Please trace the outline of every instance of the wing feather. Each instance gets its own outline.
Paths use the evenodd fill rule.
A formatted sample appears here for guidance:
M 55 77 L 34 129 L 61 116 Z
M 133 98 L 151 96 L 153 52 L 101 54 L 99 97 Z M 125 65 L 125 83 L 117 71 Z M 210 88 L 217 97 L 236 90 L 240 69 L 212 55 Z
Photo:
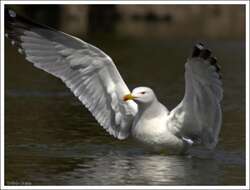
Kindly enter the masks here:
M 125 102 L 121 99 L 124 95 L 130 92 L 119 73 L 111 58 L 97 48 L 79 39 L 64 33 L 55 30 L 43 25 L 37 24 L 18 15 L 11 10 L 5 9 L 5 27 L 8 38 L 12 40 L 12 44 L 16 45 L 22 53 L 24 53 L 27 60 L 33 63 L 36 67 L 45 71 L 61 79 L 73 93 L 88 109 L 100 124 L 105 129 L 112 135 L 119 139 L 124 139 L 129 135 L 131 123 L 137 110 L 137 106 L 134 101 Z
M 216 63 L 216 59 L 210 56 L 210 51 L 206 49 L 201 44 L 197 44 L 194 49 L 193 56 L 189 58 L 185 66 L 185 94 L 183 99 L 179 105 L 174 109 L 170 113 L 169 119 L 174 127 L 173 128 L 177 131 L 178 135 L 194 140 L 198 140 L 202 142 L 205 146 L 209 148 L 213 148 L 216 146 L 221 126 L 222 118 L 220 102 L 222 101 L 223 95 L 222 83 L 220 78 L 219 68 Z

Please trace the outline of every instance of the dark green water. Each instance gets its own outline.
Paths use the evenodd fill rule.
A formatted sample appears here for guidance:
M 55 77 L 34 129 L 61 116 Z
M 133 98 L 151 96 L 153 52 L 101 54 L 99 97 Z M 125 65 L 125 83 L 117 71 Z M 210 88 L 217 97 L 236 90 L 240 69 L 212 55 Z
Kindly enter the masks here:
M 124 141 L 117 140 L 107 134 L 97 123 L 90 114 L 64 85 L 61 81 L 46 73 L 35 68 L 12 48 L 7 39 L 6 43 L 5 74 L 5 185 L 12 185 L 192 185 L 245 185 L 245 179 L 245 53 L 244 43 L 237 41 L 210 41 L 206 42 L 216 55 L 222 67 L 224 88 L 223 115 L 223 123 L 219 143 L 213 154 L 201 149 L 192 150 L 191 157 L 181 156 L 168 156 L 152 154 L 147 154 L 129 139 Z M 184 63 L 195 41 L 177 41 L 157 38 L 149 39 L 118 38 L 114 37 L 102 40 L 98 38 L 90 41 L 102 49 L 113 58 L 120 72 L 130 89 L 142 85 L 153 87 L 160 101 L 171 109 L 181 100 L 184 92 Z

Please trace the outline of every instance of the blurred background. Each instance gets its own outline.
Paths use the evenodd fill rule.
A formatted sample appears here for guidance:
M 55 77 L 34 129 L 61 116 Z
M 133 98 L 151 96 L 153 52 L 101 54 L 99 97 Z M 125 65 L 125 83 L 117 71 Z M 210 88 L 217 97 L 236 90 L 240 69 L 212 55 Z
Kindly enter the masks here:
M 137 86 L 149 86 L 154 89 L 159 100 L 171 110 L 181 101 L 184 93 L 184 64 L 195 43 L 202 42 L 212 50 L 222 68 L 222 72 L 224 88 L 224 98 L 222 103 L 223 115 L 223 122 L 218 145 L 213 153 L 206 150 L 197 148 L 190 152 L 191 157 L 157 155 L 145 153 L 133 140 L 119 141 L 108 135 L 97 123 L 88 112 L 59 79 L 35 68 L 21 56 L 6 38 L 5 43 L 5 185 L 12 185 L 245 185 L 245 9 L 244 5 L 9 5 L 17 13 L 31 19 L 36 22 L 41 23 L 78 37 L 100 48 L 113 58 L 122 76 L 131 90 Z
M 239 39 L 244 40 L 245 33 L 244 22 L 245 15 L 244 6 L 238 5 L 60 5 L 62 6 L 52 5 L 46 8 L 41 5 L 31 5 L 27 6 L 12 6 L 19 12 L 28 17 L 54 27 L 62 30 L 67 33 L 80 36 L 104 33 L 112 33 L 120 36 L 143 37 L 153 37 L 157 36 L 171 39 L 174 38 L 186 38 L 197 39 L 198 36 L 208 39 Z

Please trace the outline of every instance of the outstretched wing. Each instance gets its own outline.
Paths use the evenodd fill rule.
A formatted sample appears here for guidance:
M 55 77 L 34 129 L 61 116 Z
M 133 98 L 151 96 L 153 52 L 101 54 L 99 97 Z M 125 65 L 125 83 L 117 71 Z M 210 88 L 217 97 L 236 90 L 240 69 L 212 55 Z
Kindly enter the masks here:
M 171 123 L 173 123 L 173 129 L 181 135 L 182 137 L 191 139 L 194 141 L 199 139 L 207 148 L 213 148 L 217 145 L 218 137 L 220 131 L 222 118 L 221 113 L 221 108 L 220 103 L 223 97 L 223 93 L 221 77 L 219 72 L 220 70 L 219 66 L 216 63 L 216 59 L 213 57 L 211 57 L 211 53 L 207 48 L 206 50 L 202 44 L 197 44 L 194 48 L 192 56 L 187 61 L 185 65 L 185 94 L 183 99 L 177 107 L 171 111 L 170 116 Z
M 19 52 L 24 54 L 26 59 L 34 64 L 34 66 L 47 72 L 61 79 L 74 94 L 88 109 L 99 123 L 105 129 L 111 134 L 119 139 L 124 139 L 129 135 L 130 127 L 133 117 L 137 111 L 137 105 L 134 101 L 124 102 L 122 97 L 130 92 L 119 73 L 111 58 L 99 49 L 79 39 L 43 25 L 37 24 L 18 15 L 13 10 L 5 9 L 5 30 L 6 36 L 10 39 L 12 44 L 17 46 Z

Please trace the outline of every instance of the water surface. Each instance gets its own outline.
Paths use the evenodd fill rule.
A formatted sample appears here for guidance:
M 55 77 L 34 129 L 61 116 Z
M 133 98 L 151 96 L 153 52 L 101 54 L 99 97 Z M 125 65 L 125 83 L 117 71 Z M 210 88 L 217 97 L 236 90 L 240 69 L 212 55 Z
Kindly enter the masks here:
M 169 156 L 146 153 L 131 140 L 119 141 L 108 135 L 97 123 L 90 114 L 64 85 L 61 81 L 46 73 L 35 68 L 12 48 L 7 39 L 5 65 L 5 185 L 12 185 L 245 185 L 245 73 L 244 44 L 239 41 L 210 41 L 206 42 L 216 54 L 222 67 L 224 88 L 223 113 L 223 124 L 220 136 L 220 140 L 216 150 L 212 153 L 202 149 L 196 149 L 191 152 L 191 156 Z M 146 39 L 120 38 L 115 36 L 111 38 L 96 38 L 89 41 L 102 49 L 113 58 L 120 72 L 130 89 L 139 86 L 149 86 L 154 89 L 160 101 L 170 109 L 174 108 L 182 99 L 184 91 L 184 63 L 195 41 L 172 40 L 159 38 Z

